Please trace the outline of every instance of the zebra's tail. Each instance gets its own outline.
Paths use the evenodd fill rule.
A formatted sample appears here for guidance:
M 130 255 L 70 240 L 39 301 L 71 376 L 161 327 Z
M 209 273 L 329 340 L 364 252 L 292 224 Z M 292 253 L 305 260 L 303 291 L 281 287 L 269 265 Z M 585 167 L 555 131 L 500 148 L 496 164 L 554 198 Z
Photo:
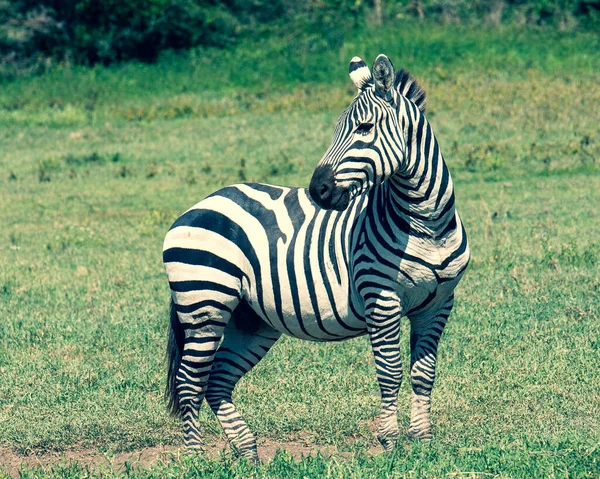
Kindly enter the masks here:
M 165 391 L 165 398 L 168 404 L 168 410 L 174 416 L 180 416 L 179 405 L 179 399 L 177 389 L 176 378 L 181 362 L 181 358 L 184 345 L 184 331 L 179 320 L 173 299 L 171 299 L 170 308 L 170 325 L 167 349 L 167 358 L 168 364 L 167 379 Z

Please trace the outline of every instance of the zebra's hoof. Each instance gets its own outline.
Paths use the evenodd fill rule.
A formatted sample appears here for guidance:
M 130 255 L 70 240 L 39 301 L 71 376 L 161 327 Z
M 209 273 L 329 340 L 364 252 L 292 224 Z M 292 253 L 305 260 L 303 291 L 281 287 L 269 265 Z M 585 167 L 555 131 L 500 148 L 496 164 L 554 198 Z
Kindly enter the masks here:
M 396 444 L 398 437 L 396 436 L 379 436 L 377 437 L 385 452 L 391 452 L 394 448 Z
M 260 461 L 257 454 L 248 457 L 244 456 L 245 458 L 248 462 L 249 463 L 253 465 L 259 465 L 260 463 Z
M 408 437 L 411 439 L 416 440 L 427 442 L 432 441 L 433 437 L 430 430 L 413 429 L 409 429 L 408 433 Z
M 249 453 L 245 454 L 244 453 L 240 454 L 240 457 L 247 460 L 248 463 L 254 465 L 258 465 L 260 462 L 258 455 L 256 451 L 253 451 L 253 453 Z
M 184 452 L 190 454 L 202 454 L 206 451 L 204 451 L 204 447 L 202 443 L 197 443 L 193 444 L 185 444 L 184 448 Z
M 232 444 L 232 450 L 237 457 L 245 459 L 250 463 L 255 465 L 259 464 L 259 460 L 256 446 L 250 447 L 244 448 L 246 449 L 241 449 Z

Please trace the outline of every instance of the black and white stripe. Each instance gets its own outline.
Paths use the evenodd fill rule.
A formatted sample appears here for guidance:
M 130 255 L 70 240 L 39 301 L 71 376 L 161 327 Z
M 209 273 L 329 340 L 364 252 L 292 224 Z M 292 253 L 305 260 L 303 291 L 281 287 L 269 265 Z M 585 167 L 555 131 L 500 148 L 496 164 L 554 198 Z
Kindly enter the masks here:
M 470 260 L 466 234 L 455 208 L 452 182 L 431 127 L 423 115 L 425 95 L 407 71 L 395 72 L 388 58 L 380 54 L 373 66 L 373 76 L 364 62 L 355 56 L 350 65 L 350 75 L 359 93 L 337 122 L 332 143 L 314 172 L 309 190 L 258 184 L 238 184 L 219 190 L 184 213 L 172 226 L 165 239 L 163 256 L 172 293 L 172 304 L 167 395 L 173 411 L 183 416 L 186 446 L 202 447 L 196 416 L 204 396 L 231 442 L 243 456 L 256 460 L 256 441 L 230 399 L 237 381 L 259 361 L 283 333 L 305 340 L 336 341 L 369 334 L 382 398 L 379 438 L 386 450 L 391 450 L 398 435 L 396 404 L 402 373 L 399 345 L 400 318 L 407 316 L 411 323 L 411 375 L 413 394 L 410 436 L 430 439 L 429 403 L 434 380 L 437 345 L 452 307 L 454 289 Z

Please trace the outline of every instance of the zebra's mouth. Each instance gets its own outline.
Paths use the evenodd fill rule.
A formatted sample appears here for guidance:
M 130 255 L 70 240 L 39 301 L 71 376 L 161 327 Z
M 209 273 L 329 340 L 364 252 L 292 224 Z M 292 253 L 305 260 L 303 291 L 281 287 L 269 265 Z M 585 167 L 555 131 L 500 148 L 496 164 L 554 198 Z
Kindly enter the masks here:
M 350 202 L 350 193 L 348 189 L 349 188 L 337 187 L 336 196 L 327 209 L 331 209 L 339 211 L 345 210 L 348 206 Z
M 343 211 L 348 207 L 350 200 L 350 192 L 348 188 L 335 185 L 333 169 L 328 165 L 318 166 L 315 171 L 311 180 L 309 191 L 312 200 L 320 207 L 325 209 Z

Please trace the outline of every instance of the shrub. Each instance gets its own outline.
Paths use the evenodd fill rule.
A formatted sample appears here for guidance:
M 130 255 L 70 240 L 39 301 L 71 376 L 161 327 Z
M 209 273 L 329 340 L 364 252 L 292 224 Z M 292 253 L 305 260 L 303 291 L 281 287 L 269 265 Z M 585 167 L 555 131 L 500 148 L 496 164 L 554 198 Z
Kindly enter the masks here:
M 355 27 L 366 20 L 378 23 L 388 17 L 416 17 L 445 22 L 478 22 L 489 23 L 512 22 L 554 26 L 560 29 L 573 28 L 578 25 L 583 28 L 600 29 L 600 3 L 596 0 L 367 0 L 172 0 L 0 0 L 0 77 L 43 69 L 49 58 L 88 64 L 133 60 L 154 61 L 161 51 L 168 49 L 186 49 L 198 45 L 227 47 L 243 36 L 256 35 L 274 28 L 287 35 L 291 32 L 302 32 L 319 44 L 335 45 L 347 26 Z
M 446 22 L 480 22 L 496 24 L 501 22 L 520 23 L 525 23 L 537 25 L 548 25 L 562 29 L 572 28 L 579 24 L 582 28 L 595 29 L 600 28 L 600 3 L 595 0 L 490 0 L 401 0 L 397 2 L 389 2 L 388 15 L 405 16 L 414 16 Z
M 12 76 L 25 72 L 29 72 L 43 68 L 45 57 L 56 53 L 63 46 L 68 42 L 63 23 L 56 20 L 53 10 L 38 4 L 26 10 L 18 3 L 7 0 L 0 0 L 0 76 Z

